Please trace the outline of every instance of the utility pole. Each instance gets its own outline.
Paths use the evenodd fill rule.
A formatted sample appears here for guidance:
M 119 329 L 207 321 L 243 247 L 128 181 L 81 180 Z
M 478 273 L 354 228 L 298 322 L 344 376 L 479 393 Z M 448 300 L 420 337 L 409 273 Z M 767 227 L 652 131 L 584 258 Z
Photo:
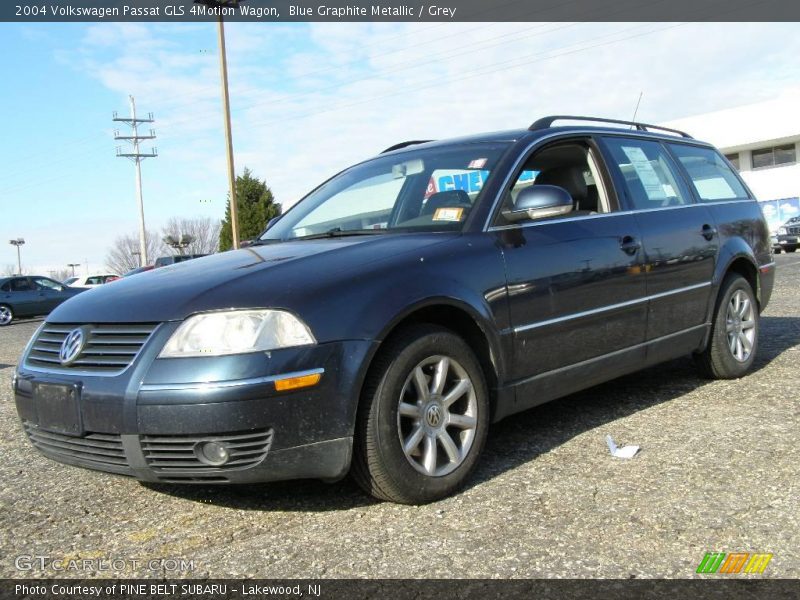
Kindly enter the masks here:
M 24 238 L 16 238 L 18 239 L 13 239 L 9 241 L 10 244 L 16 246 L 18 257 L 18 275 L 22 275 L 21 260 L 21 254 L 20 247 L 25 244 Z
M 153 114 L 148 112 L 148 118 L 137 118 L 134 96 L 129 96 L 130 102 L 131 118 L 118 117 L 116 112 L 113 113 L 113 121 L 127 123 L 132 129 L 132 136 L 122 136 L 116 129 L 114 139 L 127 141 L 132 144 L 132 152 L 124 153 L 121 147 L 117 147 L 117 156 L 130 159 L 135 164 L 136 170 L 136 188 L 139 213 L 139 226 L 140 248 L 142 264 L 147 264 L 146 234 L 142 193 L 141 172 L 141 162 L 146 158 L 153 158 L 157 156 L 157 152 L 154 146 L 149 153 L 140 152 L 139 141 L 156 139 L 155 131 L 150 129 L 149 135 L 139 135 L 137 126 L 141 123 L 154 123 Z
M 225 38 L 223 16 L 223 8 L 237 8 L 244 0 L 194 0 L 194 3 L 203 5 L 219 10 L 218 19 L 218 38 L 220 54 L 220 70 L 225 132 L 229 190 L 229 203 L 230 209 L 233 249 L 240 248 L 235 182 L 235 172 L 232 137 L 227 66 Z

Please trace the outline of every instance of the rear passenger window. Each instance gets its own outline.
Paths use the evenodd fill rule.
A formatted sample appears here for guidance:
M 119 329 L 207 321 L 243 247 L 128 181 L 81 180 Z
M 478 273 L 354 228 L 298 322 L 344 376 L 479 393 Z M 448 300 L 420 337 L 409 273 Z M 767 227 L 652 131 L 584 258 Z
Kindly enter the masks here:
M 741 199 L 748 199 L 749 195 L 737 177 L 720 155 L 712 149 L 680 144 L 670 144 L 670 147 L 688 173 L 700 199 L 705 202 L 721 201 Z
M 633 208 L 639 210 L 692 204 L 688 191 L 677 174 L 675 165 L 663 146 L 657 142 L 613 137 L 604 139 L 611 155 L 611 162 L 616 166 L 623 178 L 627 194 Z

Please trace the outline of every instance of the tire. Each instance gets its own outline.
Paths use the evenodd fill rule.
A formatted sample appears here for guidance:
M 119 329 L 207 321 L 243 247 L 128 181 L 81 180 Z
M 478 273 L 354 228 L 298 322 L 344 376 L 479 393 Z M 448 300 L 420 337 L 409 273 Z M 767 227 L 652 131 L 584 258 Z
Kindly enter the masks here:
M 14 318 L 14 314 L 12 308 L 8 305 L 4 304 L 0 304 L 0 326 L 7 326 L 12 322 Z
M 782 249 L 779 247 L 772 249 L 774 250 L 774 254 L 781 254 Z
M 721 287 L 715 310 L 709 342 L 704 351 L 695 355 L 699 369 L 706 377 L 714 379 L 733 379 L 741 377 L 746 374 L 753 364 L 758 348 L 758 338 L 760 326 L 758 306 L 753 289 L 745 278 L 735 273 L 731 273 L 726 276 Z
M 354 444 L 353 477 L 364 490 L 377 498 L 404 504 L 424 504 L 446 497 L 462 487 L 476 464 L 484 446 L 489 422 L 489 402 L 484 373 L 473 352 L 464 340 L 449 330 L 437 326 L 423 324 L 409 327 L 387 339 L 372 365 L 366 380 L 359 407 Z M 438 385 L 437 372 L 445 372 L 442 384 Z
M 797 246 L 787 246 L 785 249 L 787 253 L 792 253 L 796 252 L 797 248 Z

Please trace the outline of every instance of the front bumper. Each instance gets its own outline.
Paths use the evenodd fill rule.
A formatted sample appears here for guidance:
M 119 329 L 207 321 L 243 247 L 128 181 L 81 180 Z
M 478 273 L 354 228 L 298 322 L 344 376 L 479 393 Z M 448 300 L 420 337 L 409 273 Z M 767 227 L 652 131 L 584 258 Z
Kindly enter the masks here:
M 797 247 L 800 243 L 800 236 L 789 234 L 781 234 L 783 235 L 772 236 L 772 244 L 773 248 L 778 248 L 782 249 L 788 247 Z
M 326 343 L 308 347 L 234 356 L 173 359 L 155 358 L 174 328 L 166 323 L 157 329 L 129 368 L 116 376 L 98 376 L 32 368 L 22 362 L 15 379 L 15 397 L 17 410 L 29 439 L 44 455 L 67 464 L 135 477 L 141 480 L 184 483 L 245 483 L 304 478 L 335 479 L 344 476 L 349 468 L 356 409 L 364 369 L 376 342 L 358 340 Z M 75 430 L 53 426 L 51 415 L 42 415 L 42 404 L 34 398 L 34 383 L 65 384 L 76 387 L 80 426 Z M 323 372 L 318 385 L 291 392 L 277 392 L 273 381 L 279 376 L 310 371 Z M 203 461 L 197 445 L 211 441 L 222 443 L 231 454 L 227 464 L 215 466 Z

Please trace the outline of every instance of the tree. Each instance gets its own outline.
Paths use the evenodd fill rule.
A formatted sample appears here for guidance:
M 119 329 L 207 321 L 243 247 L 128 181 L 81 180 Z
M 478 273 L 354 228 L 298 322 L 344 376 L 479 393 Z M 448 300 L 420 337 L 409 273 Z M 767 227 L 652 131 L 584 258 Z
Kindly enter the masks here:
M 18 273 L 17 264 L 6 264 L 3 270 L 3 275 L 5 276 L 22 275 L 26 275 L 28 270 L 24 265 L 22 268 L 22 273 Z
M 106 266 L 114 272 L 120 275 L 141 266 L 139 253 L 140 247 L 138 234 L 118 236 L 113 244 L 106 257 Z M 145 236 L 146 246 L 149 262 L 154 262 L 156 257 L 167 252 L 159 236 L 147 231 Z
M 220 234 L 221 222 L 208 218 L 186 218 L 172 217 L 162 229 L 162 238 L 170 236 L 177 240 L 184 236 L 190 236 L 194 239 L 184 251 L 185 254 L 211 254 L 218 251 Z
M 281 214 L 281 205 L 275 202 L 271 191 L 266 182 L 253 177 L 249 169 L 245 168 L 244 173 L 236 178 L 236 188 L 239 234 L 239 241 L 254 238 L 263 232 L 269 220 Z M 232 249 L 232 240 L 230 206 L 228 202 L 224 219 L 221 225 L 219 244 L 220 251 Z
M 61 268 L 61 269 L 49 271 L 50 277 L 55 280 L 61 282 L 71 277 L 72 277 L 72 268 Z

